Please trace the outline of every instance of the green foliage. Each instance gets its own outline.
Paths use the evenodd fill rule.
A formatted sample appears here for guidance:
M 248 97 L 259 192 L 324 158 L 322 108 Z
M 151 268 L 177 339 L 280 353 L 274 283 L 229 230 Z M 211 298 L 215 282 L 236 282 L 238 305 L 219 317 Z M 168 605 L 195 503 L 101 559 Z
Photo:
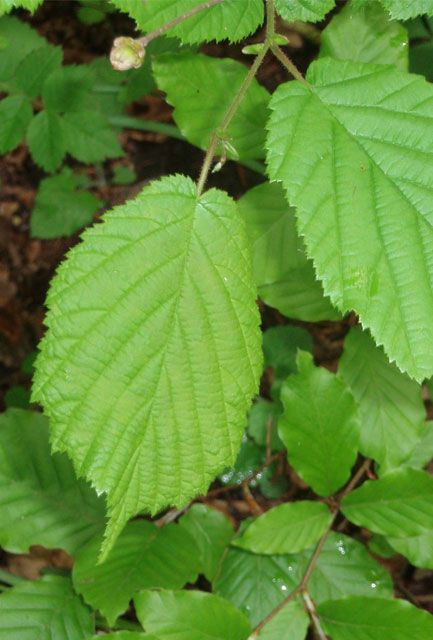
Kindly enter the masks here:
M 324 603 L 317 608 L 325 629 L 329 633 L 333 640 L 353 640 L 356 636 L 356 640 L 383 640 L 388 637 L 394 640 L 408 640 L 413 637 L 419 640 L 430 640 L 433 632 L 433 617 L 429 614 L 402 600 L 375 600 L 358 597 Z
M 387 64 L 391 64 L 404 71 L 408 70 L 408 38 L 406 29 L 400 23 L 389 20 L 389 15 L 378 2 L 372 1 L 355 7 L 352 2 L 348 2 L 339 13 L 335 15 L 322 33 L 320 52 L 320 56 L 328 56 L 340 60 L 351 60 L 355 62 Z
M 94 629 L 93 617 L 89 609 L 85 607 L 80 598 L 74 592 L 68 579 L 52 576 L 46 576 L 40 580 L 32 582 L 25 581 L 0 595 L 0 640 L 56 640 L 88 640 Z
M 24 60 L 29 53 L 47 44 L 46 40 L 42 37 L 26 23 L 13 16 L 4 16 L 0 18 L 0 36 L 1 40 L 0 57 L 0 83 L 14 78 L 16 71 L 22 60 Z M 0 17 L 2 14 L 2 7 L 1 2 L 5 2 L 5 0 L 0 0 Z
M 344 383 L 334 375 L 321 368 L 315 367 L 311 355 L 306 352 L 298 352 L 298 375 L 289 377 L 282 387 L 281 398 L 285 410 L 279 421 L 279 435 L 287 449 L 288 459 L 298 473 L 313 489 L 318 495 L 328 496 L 334 493 L 346 483 L 357 457 L 360 427 L 356 404 L 351 393 Z
M 325 16 L 335 5 L 335 0 L 279 0 L 275 0 L 276 9 L 284 19 L 290 22 L 300 21 L 315 22 L 322 20 Z
M 65 134 L 60 117 L 54 112 L 45 110 L 38 113 L 32 120 L 28 129 L 27 138 L 29 149 L 36 163 L 48 172 L 53 172 L 57 170 L 61 164 L 66 153 Z
M 381 4 L 389 13 L 393 19 L 407 20 L 423 14 L 433 15 L 433 7 L 430 0 L 380 0 Z M 362 8 L 365 4 L 365 0 L 352 0 L 354 6 Z
M 343 500 L 342 511 L 346 517 L 360 526 L 368 527 L 372 531 L 380 534 L 398 537 L 409 537 L 424 533 L 433 529 L 433 477 L 426 472 L 413 469 L 403 469 L 388 473 L 379 480 L 366 482 Z
M 14 149 L 21 141 L 32 119 L 33 115 L 31 104 L 25 96 L 21 95 L 17 95 L 7 97 L 0 102 L 0 118 L 2 125 L 0 132 L 0 153 L 6 153 Z
M 319 540 L 331 520 L 331 514 L 327 506 L 318 502 L 308 501 L 300 501 L 293 503 L 287 503 L 274 507 L 253 521 L 242 535 L 234 540 L 233 544 L 241 548 L 250 550 L 255 553 L 272 554 L 279 554 L 294 553 L 310 547 Z
M 70 235 L 88 224 L 102 204 L 101 200 L 88 191 L 80 190 L 80 178 L 69 171 L 65 170 L 56 176 L 48 177 L 41 181 L 30 223 L 31 236 L 46 239 Z M 61 201 L 61 207 L 58 206 Z
M 227 517 L 222 513 L 216 510 L 200 504 L 194 504 L 180 520 L 180 526 L 190 534 L 196 545 L 200 567 L 199 572 L 203 574 L 211 583 L 218 572 L 220 563 L 223 555 L 234 534 L 233 527 Z
M 365 456 L 374 458 L 386 470 L 397 466 L 409 456 L 419 442 L 425 429 L 425 410 L 421 397 L 420 386 L 388 361 L 382 349 L 376 346 L 368 333 L 357 328 L 351 330 L 345 341 L 344 352 L 339 365 L 339 373 L 350 388 L 358 404 L 362 425 L 360 436 L 360 450 Z
M 50 74 L 60 68 L 62 61 L 62 50 L 57 47 L 49 45 L 45 45 L 32 51 L 21 61 L 17 68 L 14 80 L 15 85 L 30 97 L 36 97 L 40 95 L 46 79 Z
M 227 39 L 232 42 L 238 41 L 253 33 L 263 21 L 264 13 L 264 6 L 262 0 L 225 0 L 224 2 L 208 9 L 192 17 L 186 22 L 180 24 L 170 29 L 170 35 L 178 37 L 185 44 L 196 44 L 207 41 L 214 40 L 220 41 Z M 138 28 L 146 32 L 154 30 L 183 14 L 202 4 L 196 0 L 177 0 L 175 4 L 170 0 L 154 0 L 144 3 L 138 3 L 134 0 L 110 0 L 117 8 L 128 13 L 136 21 Z
M 239 201 L 240 212 L 245 221 L 247 231 L 253 254 L 253 272 L 259 295 L 265 303 L 277 309 L 287 317 L 308 321 L 330 320 L 337 319 L 339 315 L 323 292 L 322 284 L 316 279 L 312 261 L 307 259 L 303 242 L 296 230 L 295 210 L 287 205 L 282 188 L 279 184 L 265 183 L 247 192 Z
M 340 62 L 327 58 L 313 63 L 308 72 L 309 86 L 294 81 L 281 85 L 271 99 L 272 116 L 269 123 L 268 160 L 271 178 L 283 181 L 290 202 L 297 207 L 299 232 L 305 236 L 308 256 L 313 257 L 317 273 L 333 303 L 343 311 L 355 309 L 364 325 L 369 327 L 376 342 L 383 345 L 388 357 L 418 381 L 430 376 L 433 369 L 433 328 L 430 320 L 433 310 L 432 285 L 433 274 L 429 258 L 433 240 L 429 221 L 431 149 L 428 142 L 433 132 L 433 90 L 423 79 L 400 72 L 391 67 Z M 402 225 L 405 230 L 405 255 L 400 252 Z M 280 134 L 284 125 L 285 135 Z
M 15 8 L 21 8 L 26 9 L 30 11 L 35 11 L 44 0 L 0 0 L 0 16 L 1 16 Z
M 203 640 L 209 636 L 214 640 L 245 640 L 249 634 L 250 628 L 247 618 L 231 604 L 218 596 L 198 591 L 143 591 L 135 597 L 134 601 L 138 618 L 145 629 L 151 633 L 155 633 L 160 640 Z
M 244 416 L 257 386 L 261 360 L 255 293 L 251 280 L 249 256 L 244 233 L 235 205 L 223 192 L 212 190 L 198 198 L 192 180 L 176 175 L 148 185 L 136 199 L 105 216 L 103 224 L 85 232 L 82 243 L 71 251 L 54 279 L 48 299 L 47 332 L 36 366 L 33 400 L 41 402 L 51 419 L 54 448 L 69 452 L 79 473 L 92 480 L 98 490 L 107 492 L 111 518 L 105 548 L 106 553 L 128 518 L 143 508 L 153 513 L 174 502 L 180 507 L 193 495 L 203 491 L 222 468 L 234 462 L 242 435 Z M 90 425 L 83 435 L 82 423 Z M 143 307 L 143 298 L 152 302 Z
M 73 554 L 87 541 L 98 532 L 103 530 L 105 523 L 104 503 L 86 483 L 77 480 L 69 459 L 59 454 L 50 455 L 47 420 L 40 414 L 19 409 L 10 409 L 0 416 L 0 544 L 7 550 L 16 553 L 26 553 L 31 545 L 43 545 L 47 547 L 61 547 Z
M 187 140 L 200 147 L 206 149 L 212 132 L 219 126 L 226 110 L 239 88 L 247 73 L 245 66 L 231 59 L 219 59 L 199 54 L 184 53 L 159 57 L 153 65 L 155 76 L 159 87 L 166 92 L 168 102 L 175 107 L 174 119 Z M 269 94 L 258 82 L 254 81 L 248 91 L 235 117 L 232 121 L 221 143 L 221 148 L 226 150 L 228 157 L 246 159 L 264 157 L 265 127 Z M 226 139 L 230 146 L 223 146 Z M 193 110 L 195 118 L 190 118 Z
M 77 555 L 72 574 L 74 587 L 89 605 L 98 610 L 106 617 L 110 625 L 114 624 L 118 616 L 125 612 L 132 597 L 140 590 L 150 588 L 180 589 L 187 582 L 195 583 L 200 567 L 199 560 L 195 551 L 195 543 L 193 537 L 181 526 L 174 524 L 158 529 L 155 525 L 145 521 L 135 521 L 129 523 L 120 535 L 103 565 L 97 563 L 102 540 L 100 536 L 92 539 Z

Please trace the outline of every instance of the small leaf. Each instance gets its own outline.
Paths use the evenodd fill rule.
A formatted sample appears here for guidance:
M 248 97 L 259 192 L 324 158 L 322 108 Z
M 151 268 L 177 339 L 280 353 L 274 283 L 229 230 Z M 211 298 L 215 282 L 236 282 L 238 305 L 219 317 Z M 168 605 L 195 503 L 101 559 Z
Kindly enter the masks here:
M 4 154 L 15 149 L 25 136 L 28 127 L 32 119 L 33 115 L 32 107 L 28 99 L 22 95 L 9 96 L 1 100 L 0 105 L 0 119 L 1 123 L 0 136 L 0 153 Z
M 88 65 L 68 65 L 61 67 L 49 75 L 43 86 L 42 93 L 45 108 L 54 111 L 62 113 L 69 111 L 74 111 L 92 108 L 92 100 L 93 96 L 91 96 L 92 74 Z
M 264 6 L 262 0 L 224 0 L 224 2 L 199 13 L 169 30 L 169 35 L 178 37 L 185 44 L 197 44 L 214 40 L 219 41 L 227 39 L 233 42 L 239 41 L 254 32 L 263 21 L 264 15 Z M 139 3 L 135 0 L 112 0 L 112 2 L 119 10 L 127 12 L 136 21 L 139 28 L 146 32 L 157 29 L 161 26 L 196 7 L 200 4 L 197 0 L 171 0 L 157 0 L 157 5 L 153 2 Z
M 400 372 L 395 365 L 391 364 L 381 348 L 377 347 L 367 332 L 357 328 L 351 330 L 345 341 L 343 355 L 339 363 L 339 374 L 350 388 L 358 404 L 362 424 L 359 449 L 365 456 L 374 458 L 386 470 L 397 466 L 410 455 L 418 443 L 424 430 L 425 410 L 421 395 L 420 386 L 406 375 Z
M 251 408 L 248 415 L 248 435 L 253 439 L 255 443 L 261 447 L 266 447 L 268 443 L 268 430 L 271 422 L 271 438 L 270 445 L 272 451 L 279 451 L 284 448 L 277 431 L 278 419 L 281 413 L 280 407 L 276 404 L 260 398 Z
M 137 176 L 134 170 L 127 166 L 123 165 L 115 165 L 113 172 L 113 183 L 117 185 L 128 185 L 133 183 L 137 181 Z
M 252 247 L 253 259 L 253 272 L 260 296 L 266 304 L 275 308 L 288 317 L 308 321 L 313 321 L 338 319 L 339 315 L 330 302 L 324 295 L 321 283 L 316 279 L 312 261 L 306 258 L 304 243 L 296 231 L 295 211 L 287 204 L 281 185 L 274 183 L 264 183 L 248 191 L 239 201 L 240 212 L 245 221 L 248 236 Z
M 274 371 L 275 378 L 287 378 L 288 375 L 297 372 L 298 368 L 296 360 L 298 350 L 308 351 L 312 352 L 313 344 L 311 336 L 305 329 L 298 327 L 287 325 L 281 325 L 268 328 L 263 334 L 263 347 L 265 367 L 271 367 Z
M 83 242 L 72 250 L 54 278 L 48 298 L 47 333 L 42 343 L 34 380 L 34 399 L 40 401 L 50 417 L 53 446 L 70 454 L 79 473 L 91 479 L 98 490 L 107 492 L 111 519 L 105 549 L 106 553 L 127 520 L 143 509 L 156 513 L 171 503 L 181 507 L 195 494 L 203 493 L 217 474 L 234 463 L 245 427 L 246 415 L 252 396 L 256 393 L 261 369 L 261 338 L 247 243 L 235 203 L 224 193 L 214 189 L 197 198 L 196 185 L 187 177 L 171 176 L 147 186 L 136 199 L 102 217 L 104 221 L 83 233 Z
M 186 514 L 182 516 L 179 522 L 179 526 L 186 530 L 194 540 L 196 545 L 196 555 L 198 553 L 200 568 L 199 570 L 211 583 L 217 573 L 220 562 L 223 555 L 234 534 L 233 526 L 228 518 L 222 513 L 205 505 L 195 504 L 190 507 Z
M 247 618 L 230 603 L 219 596 L 203 592 L 190 590 L 188 591 L 144 591 L 137 595 L 134 600 L 138 619 L 145 629 L 151 633 L 155 633 L 160 640 L 204 640 L 208 638 L 215 640 L 246 640 L 250 631 L 250 626 Z
M 48 422 L 41 414 L 19 409 L 10 409 L 0 416 L 0 544 L 7 550 L 14 553 L 26 553 L 31 545 L 42 545 L 49 548 L 62 548 L 73 554 L 94 535 L 103 530 L 105 522 L 104 503 L 86 483 L 76 479 L 71 463 L 65 455 L 51 454 L 48 439 Z
M 93 216 L 102 205 L 102 201 L 91 193 L 86 191 L 77 191 L 78 178 L 70 173 L 64 172 L 58 175 L 46 178 L 41 181 L 35 200 L 35 205 L 30 222 L 30 228 L 32 237 L 47 239 L 71 235 L 92 221 Z
M 296 559 L 290 555 L 260 555 L 237 548 L 230 548 L 224 557 L 213 585 L 214 592 L 229 600 L 234 606 L 244 612 L 248 617 L 253 628 L 259 623 L 276 607 L 282 602 L 297 585 L 298 577 L 296 570 Z
M 94 631 L 93 617 L 90 611 L 73 591 L 70 580 L 55 576 L 46 576 L 36 581 L 24 581 L 0 595 L 0 640 L 7 640 L 73 640 L 88 640 Z
M 285 605 L 281 611 L 280 611 L 268 622 L 260 633 L 260 640 L 295 640 L 303 640 L 306 638 L 310 620 L 300 600 L 295 600 Z
M 433 136 L 433 87 L 418 76 L 407 75 L 388 65 L 380 66 L 338 61 L 326 57 L 310 65 L 307 85 L 294 80 L 280 86 L 271 99 L 273 114 L 269 122 L 268 163 L 271 179 L 283 181 L 290 203 L 297 208 L 298 229 L 305 239 L 308 255 L 314 259 L 317 274 L 323 283 L 325 293 L 342 312 L 354 309 L 371 332 L 376 343 L 383 344 L 387 357 L 419 382 L 433 374 L 433 265 L 429 257 L 433 249 L 433 231 L 429 217 L 431 208 L 433 152 L 429 142 Z
M 95 163 L 100 162 L 108 158 L 116 158 L 123 155 L 123 151 L 118 142 L 116 132 L 112 129 L 103 115 L 95 111 L 73 111 L 65 113 L 63 120 L 63 125 L 66 149 L 73 157 L 82 162 L 89 163 Z
M 408 71 L 408 57 L 409 47 L 407 31 L 402 24 L 390 20 L 389 13 L 377 2 L 364 3 L 358 7 L 354 7 L 353 3 L 348 2 L 339 13 L 334 16 L 322 33 L 320 53 L 321 57 L 328 56 L 340 60 L 351 60 L 355 62 L 387 64 L 394 65 L 403 71 Z
M 174 108 L 174 119 L 187 140 L 203 149 L 207 148 L 212 133 L 218 128 L 229 105 L 232 101 L 247 73 L 247 68 L 235 60 L 214 58 L 200 54 L 178 53 L 174 55 L 167 54 L 159 57 L 152 63 L 158 87 L 167 94 L 167 100 Z M 260 158 L 264 156 L 265 124 L 268 115 L 267 106 L 269 95 L 266 89 L 254 80 L 247 92 L 227 130 L 227 139 L 237 152 L 228 151 L 228 158 Z M 194 118 L 190 117 L 193 110 Z
M 281 388 L 281 400 L 285 409 L 279 420 L 279 436 L 287 448 L 289 462 L 303 479 L 318 495 L 329 496 L 345 484 L 350 476 L 351 469 L 357 459 L 360 426 L 357 408 L 352 394 L 343 381 L 323 368 L 315 367 L 311 355 L 304 352 L 299 352 L 298 359 L 299 373 L 288 378 Z
M 277 11 L 281 16 L 285 20 L 289 22 L 303 21 L 304 22 L 317 22 L 322 20 L 328 12 L 334 8 L 335 4 L 335 0 L 275 0 L 275 6 Z
M 122 532 L 104 563 L 98 565 L 98 556 L 102 541 L 100 537 L 92 539 L 77 555 L 74 565 L 72 578 L 75 589 L 93 609 L 98 609 L 106 618 L 112 627 L 118 616 L 127 610 L 129 602 L 138 591 L 148 588 L 181 588 L 188 582 L 195 583 L 200 567 L 193 537 L 184 529 L 176 524 L 163 527 L 159 529 L 152 523 L 142 520 L 130 522 Z
M 403 600 L 386 600 L 357 597 L 327 602 L 318 606 L 318 614 L 325 631 L 335 640 L 392 640 L 430 640 L 433 636 L 433 616 Z
M 433 476 L 423 471 L 408 468 L 388 473 L 379 480 L 365 482 L 361 487 L 345 497 L 342 503 L 342 511 L 347 518 L 359 526 L 367 527 L 376 533 L 397 537 L 408 536 L 415 536 L 433 528 Z
M 433 526 L 430 530 L 425 532 L 417 536 L 400 538 L 402 537 L 388 537 L 387 541 L 395 551 L 403 555 L 415 566 L 426 569 L 433 569 Z
M 48 42 L 40 36 L 36 30 L 31 28 L 29 24 L 13 16 L 4 16 L 0 18 L 0 35 L 3 45 L 0 49 L 0 82 L 11 80 L 12 84 L 18 66 L 23 59 L 32 51 L 39 48 Z M 2 15 L 1 4 L 5 0 L 0 0 L 0 16 Z
M 331 522 L 331 513 L 325 504 L 309 501 L 299 501 L 292 503 L 287 503 L 274 507 L 254 520 L 244 533 L 233 541 L 233 545 L 249 550 L 254 553 L 275 554 L 295 553 L 311 546 L 317 542 Z
M 34 117 L 29 126 L 27 136 L 28 146 L 34 161 L 40 166 L 48 172 L 53 172 L 57 170 L 61 163 L 66 153 L 65 138 L 61 118 L 56 114 L 49 111 L 43 110 Z
M 45 81 L 50 75 L 53 72 L 61 66 L 63 53 L 61 48 L 50 45 L 44 46 L 32 51 L 24 58 L 17 68 L 14 80 L 17 86 L 29 96 L 34 97 L 40 96 Z

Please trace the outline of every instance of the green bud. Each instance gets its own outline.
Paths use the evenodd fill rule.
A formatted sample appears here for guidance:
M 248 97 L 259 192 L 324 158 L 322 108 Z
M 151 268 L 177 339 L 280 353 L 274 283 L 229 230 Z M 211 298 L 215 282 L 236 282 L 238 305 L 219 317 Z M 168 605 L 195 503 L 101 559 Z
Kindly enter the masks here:
M 122 37 L 115 38 L 110 54 L 110 62 L 115 70 L 122 71 L 139 68 L 143 62 L 145 54 L 145 48 L 143 43 L 130 37 Z

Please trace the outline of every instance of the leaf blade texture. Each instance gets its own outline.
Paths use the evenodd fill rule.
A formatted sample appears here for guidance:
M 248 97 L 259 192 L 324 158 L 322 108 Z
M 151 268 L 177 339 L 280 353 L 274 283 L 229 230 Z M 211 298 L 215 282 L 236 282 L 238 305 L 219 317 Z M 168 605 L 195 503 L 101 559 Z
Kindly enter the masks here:
M 154 513 L 173 503 L 180 507 L 193 496 L 204 491 L 215 475 L 234 462 L 241 440 L 250 400 L 256 391 L 261 370 L 261 340 L 249 253 L 244 230 L 233 201 L 224 193 L 213 189 L 197 199 L 195 183 L 182 176 L 171 176 L 147 186 L 136 199 L 104 216 L 104 223 L 84 232 L 82 243 L 72 251 L 59 270 L 48 297 L 47 331 L 36 366 L 34 399 L 41 402 L 50 417 L 53 447 L 70 453 L 79 474 L 90 478 L 98 491 L 107 492 L 111 519 L 105 552 L 129 517 L 144 509 Z
M 334 8 L 336 0 L 275 0 L 275 7 L 280 16 L 289 22 L 303 21 L 306 22 L 317 22 L 322 20 L 328 12 Z
M 307 255 L 313 258 L 317 273 L 333 303 L 343 311 L 353 309 L 359 314 L 362 325 L 369 328 L 377 344 L 383 345 L 388 358 L 418 381 L 430 376 L 433 369 L 433 327 L 430 320 L 433 312 L 433 270 L 431 256 L 433 252 L 433 233 L 431 225 L 431 175 L 433 156 L 429 142 L 433 134 L 433 89 L 424 79 L 401 72 L 391 67 L 337 61 L 326 58 L 311 64 L 308 75 L 309 86 L 293 81 L 280 86 L 271 99 L 272 116 L 269 123 L 268 162 L 271 179 L 283 181 L 290 203 L 297 207 L 298 227 L 306 242 Z M 403 244 L 401 233 L 403 227 L 405 231 Z
M 298 374 L 289 376 L 282 386 L 281 395 L 284 411 L 279 420 L 279 434 L 287 449 L 288 459 L 298 473 L 313 489 L 318 495 L 329 496 L 343 486 L 349 478 L 351 470 L 357 458 L 360 426 L 357 406 L 354 398 L 348 387 L 333 374 L 320 367 L 315 367 L 311 354 L 302 351 L 298 353 Z

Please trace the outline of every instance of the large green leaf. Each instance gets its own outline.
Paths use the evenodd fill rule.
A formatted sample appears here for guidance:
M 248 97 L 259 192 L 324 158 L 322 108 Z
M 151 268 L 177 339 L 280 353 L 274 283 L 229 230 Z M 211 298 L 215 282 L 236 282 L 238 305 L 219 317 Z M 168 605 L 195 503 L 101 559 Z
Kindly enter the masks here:
M 214 591 L 228 600 L 237 608 L 244 612 L 250 620 L 252 626 L 256 626 L 260 622 L 277 606 L 281 603 L 298 584 L 296 558 L 291 555 L 262 555 L 248 552 L 242 549 L 232 547 L 228 551 L 221 564 L 216 579 L 213 584 Z
M 335 0 L 275 0 L 275 5 L 277 10 L 284 19 L 290 22 L 300 21 L 309 22 L 316 22 L 321 21 L 330 10 L 334 8 L 335 4 Z
M 362 486 L 345 497 L 342 503 L 342 510 L 345 516 L 357 525 L 367 527 L 376 533 L 398 537 L 415 536 L 433 529 L 433 476 L 423 471 L 408 468 L 388 473 L 379 480 L 365 482 Z
M 92 84 L 92 74 L 90 65 L 68 65 L 61 67 L 52 73 L 45 81 L 42 91 L 42 95 L 45 108 L 50 110 L 59 112 L 74 111 L 86 109 L 91 109 L 95 107 L 94 98 L 91 92 Z
M 105 552 L 130 517 L 143 509 L 155 513 L 170 504 L 183 505 L 194 495 L 206 491 L 210 481 L 227 466 L 234 464 L 245 425 L 245 417 L 261 372 L 261 338 L 245 230 L 232 200 L 224 193 L 213 189 L 197 198 L 195 184 L 188 178 L 173 175 L 147 186 L 137 198 L 105 215 L 102 223 L 83 233 L 83 242 L 72 250 L 59 268 L 48 296 L 47 334 L 41 345 L 34 381 L 34 401 L 40 401 L 51 419 L 52 439 L 55 449 L 69 452 L 78 472 L 90 478 L 98 490 L 107 493 L 111 519 Z
M 324 603 L 318 607 L 318 613 L 325 631 L 335 640 L 415 640 L 430 640 L 433 636 L 433 616 L 403 600 L 385 600 L 355 597 Z
M 420 386 L 406 375 L 400 372 L 397 367 L 389 362 L 382 349 L 376 346 L 370 336 L 359 328 L 351 330 L 345 341 L 343 356 L 339 364 L 339 373 L 349 386 L 358 404 L 362 423 L 360 439 L 360 450 L 365 456 L 375 458 L 385 469 L 397 466 L 408 457 L 419 441 L 425 429 L 425 410 L 421 395 Z
M 295 210 L 287 205 L 281 185 L 274 183 L 265 183 L 248 191 L 239 201 L 240 212 L 245 221 L 248 236 L 252 247 L 253 259 L 253 272 L 260 296 L 265 303 L 276 308 L 287 317 L 308 321 L 330 320 L 337 319 L 339 315 L 323 292 L 322 284 L 316 279 L 312 261 L 307 259 L 303 242 L 296 230 Z
M 402 537 L 387 537 L 388 542 L 394 550 L 403 555 L 415 566 L 427 569 L 433 569 L 433 526 L 432 529 L 417 536 L 401 538 Z
M 52 46 L 47 44 L 37 49 L 32 51 L 22 60 L 17 68 L 14 80 L 16 84 L 23 92 L 29 96 L 34 97 L 40 96 L 45 81 L 49 75 L 61 66 L 63 52 L 61 48 Z
M 222 3 L 210 8 L 190 18 L 169 31 L 169 36 L 176 36 L 184 43 L 192 44 L 214 40 L 220 41 L 227 39 L 233 42 L 241 40 L 256 30 L 263 20 L 264 14 L 263 0 L 225 0 Z M 147 32 L 156 29 L 177 17 L 182 15 L 201 4 L 200 0 L 151 0 L 147 2 L 137 2 L 137 0 L 110 0 L 117 8 L 128 13 L 131 17 L 135 19 L 139 28 Z
M 1 123 L 0 136 L 0 153 L 4 154 L 15 149 L 25 136 L 27 128 L 33 117 L 33 112 L 31 104 L 27 98 L 23 95 L 8 96 L 0 101 L 0 119 Z
M 433 15 L 433 6 L 431 0 L 380 0 L 383 6 L 390 14 L 393 19 L 407 20 L 423 14 Z M 352 0 L 354 5 L 357 7 L 363 7 L 367 0 Z
M 203 592 L 202 591 L 144 591 L 138 594 L 134 600 L 138 619 L 146 630 L 157 635 L 160 640 L 246 640 L 249 634 L 250 626 L 246 617 L 229 602 L 218 596 Z
M 118 616 L 125 612 L 132 597 L 140 590 L 150 588 L 159 588 L 178 589 L 188 582 L 195 583 L 200 568 L 199 559 L 196 553 L 194 540 L 188 532 L 176 524 L 166 526 L 159 529 L 151 523 L 143 520 L 129 522 L 119 537 L 104 563 L 98 565 L 98 557 L 102 541 L 100 537 L 92 539 L 77 555 L 73 569 L 73 583 L 76 590 L 92 608 L 97 609 L 106 617 L 110 625 L 113 625 Z
M 54 112 L 43 110 L 38 113 L 33 119 L 28 127 L 27 138 L 28 146 L 34 161 L 40 166 L 48 172 L 53 172 L 58 169 L 66 153 L 65 138 L 64 131 L 61 118 Z
M 307 85 L 296 81 L 281 85 L 271 99 L 272 114 L 269 125 L 268 161 L 271 178 L 283 181 L 291 204 L 297 207 L 298 229 L 305 239 L 308 255 L 313 258 L 318 276 L 322 279 L 325 292 L 342 311 L 356 309 L 363 325 L 369 327 L 376 342 L 383 345 L 389 358 L 396 361 L 399 367 L 420 381 L 433 373 L 433 234 L 431 217 L 433 153 L 430 142 L 433 135 L 433 88 L 420 77 L 406 74 L 391 67 L 343 62 L 326 58 L 313 63 L 309 70 Z
M 331 513 L 325 504 L 311 501 L 298 501 L 300 502 L 287 503 L 274 507 L 254 520 L 242 535 L 234 540 L 233 544 L 256 553 L 271 554 L 279 554 L 294 553 L 310 547 L 318 541 L 331 521 Z
M 0 595 L 0 640 L 88 640 L 94 631 L 93 617 L 90 611 L 73 591 L 70 580 L 54 576 L 47 576 L 37 581 L 25 581 Z
M 31 545 L 40 545 L 53 548 L 62 548 L 73 554 L 96 533 L 103 530 L 105 522 L 105 504 L 85 482 L 76 479 L 71 463 L 65 455 L 51 454 L 48 438 L 48 422 L 41 414 L 19 409 L 10 409 L 0 416 L 0 543 L 6 550 L 17 553 L 26 553 Z
M 219 126 L 226 111 L 247 74 L 247 69 L 243 64 L 228 58 L 224 59 L 214 58 L 205 55 L 185 53 L 173 55 L 168 54 L 157 58 L 154 62 L 153 67 L 158 87 L 167 93 L 167 100 L 174 108 L 174 119 L 185 137 L 194 144 L 204 149 L 208 146 L 211 135 Z M 269 96 L 267 90 L 254 79 L 227 130 L 227 137 L 230 144 L 241 158 L 259 158 L 264 156 L 265 124 L 268 114 L 267 107 Z M 228 148 L 227 157 L 236 158 L 236 154 Z
M 37 31 L 31 28 L 29 24 L 12 16 L 4 16 L 0 18 L 0 37 L 2 45 L 0 49 L 0 82 L 11 80 L 12 84 L 16 70 L 21 61 L 26 57 L 29 52 L 47 44 L 47 41 L 39 35 Z M 0 16 L 2 16 L 2 7 L 1 2 L 5 0 L 0 0 Z
M 377 1 L 365 2 L 360 7 L 354 7 L 353 2 L 348 2 L 339 13 L 334 16 L 329 24 L 322 33 L 320 56 L 329 56 L 336 59 L 367 63 L 391 64 L 402 70 L 407 71 L 409 46 L 407 31 L 400 23 L 390 20 L 389 15 Z
M 321 367 L 315 367 L 311 354 L 301 351 L 297 353 L 299 374 L 290 376 L 282 386 L 280 397 L 285 411 L 279 420 L 279 435 L 286 447 L 289 461 L 302 478 L 307 482 L 318 495 L 329 496 L 340 488 L 350 477 L 351 469 L 357 459 L 360 426 L 357 407 L 353 395 L 343 381 L 333 374 Z
M 187 513 L 183 515 L 179 522 L 180 527 L 181 527 L 190 534 L 196 545 L 196 550 L 195 554 L 199 565 L 198 571 L 204 575 L 211 583 L 217 573 L 221 559 L 228 545 L 234 534 L 233 526 L 228 518 L 221 512 L 201 504 L 196 504 L 191 506 Z

